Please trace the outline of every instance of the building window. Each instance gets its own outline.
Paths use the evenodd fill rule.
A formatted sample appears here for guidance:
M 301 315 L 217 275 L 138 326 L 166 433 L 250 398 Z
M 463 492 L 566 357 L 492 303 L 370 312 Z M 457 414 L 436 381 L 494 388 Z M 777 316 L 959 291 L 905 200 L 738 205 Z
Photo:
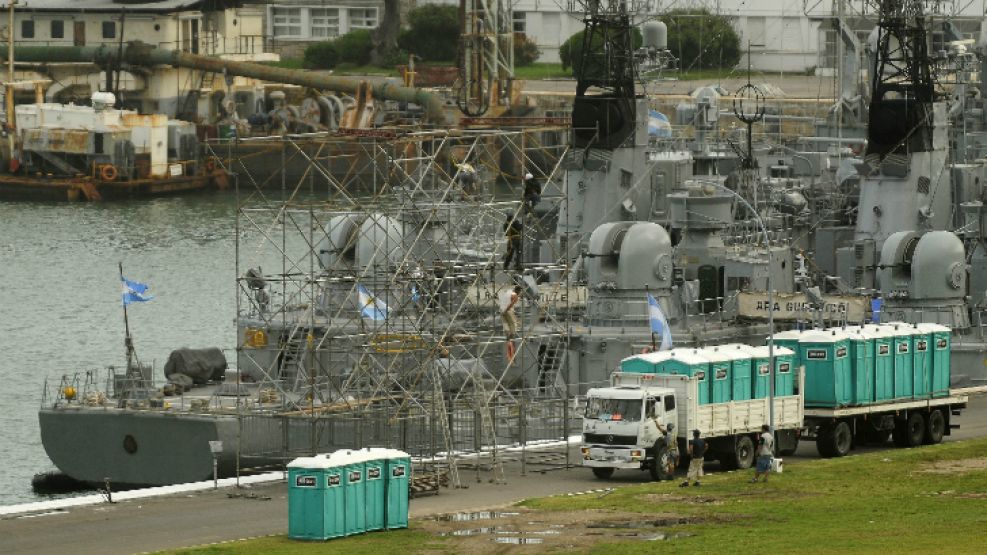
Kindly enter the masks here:
M 21 38 L 26 39 L 30 39 L 35 37 L 34 21 L 33 20 L 23 20 L 21 23 Z
M 751 46 L 766 46 L 766 17 L 747 17 L 747 38 Z
M 102 24 L 102 37 L 105 39 L 111 39 L 116 38 L 116 27 L 115 22 L 109 21 L 103 21 Z
M 302 35 L 301 16 L 301 8 L 278 8 L 276 7 L 271 10 L 273 26 L 273 35 L 276 37 L 297 37 Z
M 51 23 L 50 34 L 51 38 L 55 39 L 59 39 L 64 38 L 64 22 L 61 20 L 52 20 Z
M 377 17 L 377 8 L 352 8 L 348 10 L 350 27 L 353 28 L 376 28 L 378 24 Z
M 526 33 L 526 12 L 513 11 L 513 31 L 516 33 Z
M 310 20 L 311 37 L 331 38 L 339 36 L 339 10 L 335 8 L 312 8 L 309 10 Z

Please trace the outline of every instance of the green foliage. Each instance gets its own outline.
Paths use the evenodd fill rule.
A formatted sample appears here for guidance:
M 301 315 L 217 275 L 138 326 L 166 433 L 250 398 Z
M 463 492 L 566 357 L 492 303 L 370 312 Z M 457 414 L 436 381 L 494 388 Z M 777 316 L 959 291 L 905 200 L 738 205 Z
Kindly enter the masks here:
M 514 63 L 516 67 L 528 66 L 535 62 L 541 54 L 535 42 L 527 37 L 524 33 L 514 33 L 513 41 L 514 57 Z
M 585 31 L 579 31 L 566 40 L 560 47 L 559 54 L 563 69 L 573 68 L 573 75 L 576 75 L 576 69 L 582 67 L 582 63 L 583 43 Z M 631 30 L 631 38 L 632 48 L 636 49 L 640 47 L 643 39 L 639 29 L 634 26 Z M 592 50 L 602 50 L 602 46 L 604 41 L 602 33 L 596 32 L 592 38 L 591 45 Z M 592 69 L 588 68 L 586 69 L 592 72 Z
M 353 31 L 339 37 L 332 42 L 338 53 L 338 57 L 339 61 L 356 65 L 365 65 L 369 63 L 373 46 L 373 42 L 370 30 L 361 29 Z
M 399 35 L 398 44 L 401 48 L 418 56 L 427 62 L 446 61 L 456 60 L 460 34 L 460 29 L 457 6 L 447 5 L 430 5 L 417 7 L 409 12 L 409 28 Z
M 700 69 L 732 68 L 737 65 L 741 58 L 740 39 L 726 17 L 712 14 L 707 9 L 676 9 L 668 12 L 660 18 L 668 27 L 668 48 L 680 61 L 680 68 L 685 71 Z
M 336 66 L 339 61 L 339 53 L 334 43 L 330 41 L 325 41 L 309 45 L 305 50 L 303 59 L 304 63 L 304 67 L 311 69 L 330 69 Z

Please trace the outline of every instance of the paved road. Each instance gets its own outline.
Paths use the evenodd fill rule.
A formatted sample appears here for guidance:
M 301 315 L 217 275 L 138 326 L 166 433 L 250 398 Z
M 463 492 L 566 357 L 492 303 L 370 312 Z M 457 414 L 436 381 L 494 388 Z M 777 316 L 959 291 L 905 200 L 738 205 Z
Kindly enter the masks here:
M 285 533 L 287 529 L 286 488 L 283 482 L 252 487 L 239 493 L 271 498 L 267 500 L 247 497 L 229 498 L 228 494 L 237 492 L 232 488 L 77 508 L 41 515 L 0 520 L 0 554 L 28 553 L 35 555 L 71 553 L 77 555 L 100 554 L 126 554 L 193 546 L 233 539 Z M 520 476 L 520 467 L 515 464 L 507 467 L 507 485 L 490 484 L 484 474 L 482 483 L 476 483 L 476 473 L 464 470 L 462 477 L 468 489 L 444 489 L 440 495 L 415 499 L 411 503 L 411 518 L 422 518 L 432 514 L 488 509 L 510 504 L 521 499 L 647 481 L 646 472 L 620 471 L 608 482 L 596 481 L 588 471 L 578 468 L 540 472 L 544 467 L 528 465 L 527 476 Z M 987 436 L 987 396 L 974 399 L 958 421 L 961 425 L 946 442 Z M 786 465 L 817 458 L 814 445 L 803 444 L 796 455 L 786 459 Z M 708 464 L 708 471 L 717 472 L 717 464 Z M 864 448 L 860 452 L 872 451 L 876 448 Z

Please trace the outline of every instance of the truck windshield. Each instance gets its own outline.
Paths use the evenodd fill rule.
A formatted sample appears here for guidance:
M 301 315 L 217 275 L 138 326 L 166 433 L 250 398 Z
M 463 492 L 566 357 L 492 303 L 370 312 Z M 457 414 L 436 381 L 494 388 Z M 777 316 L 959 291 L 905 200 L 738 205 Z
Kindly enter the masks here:
M 603 420 L 608 421 L 626 421 L 635 422 L 640 420 L 642 411 L 642 401 L 639 399 L 622 399 L 600 398 L 591 397 L 587 401 L 587 405 L 585 413 L 586 418 Z

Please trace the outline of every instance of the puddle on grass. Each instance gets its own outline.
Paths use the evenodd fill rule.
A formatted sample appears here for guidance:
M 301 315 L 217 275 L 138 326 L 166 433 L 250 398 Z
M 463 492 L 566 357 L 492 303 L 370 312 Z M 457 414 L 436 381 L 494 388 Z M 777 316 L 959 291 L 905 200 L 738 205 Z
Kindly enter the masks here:
M 541 544 L 545 541 L 542 538 L 519 536 L 499 536 L 492 539 L 496 543 L 503 544 L 518 545 Z
M 435 520 L 447 522 L 464 522 L 502 518 L 517 516 L 521 513 L 515 512 L 503 512 L 482 511 L 478 512 L 456 513 L 439 515 L 435 517 Z
M 634 521 L 605 521 L 586 524 L 586 528 L 612 528 L 625 529 L 650 528 L 688 524 L 696 521 L 697 519 L 685 517 L 672 517 L 668 518 L 661 518 L 652 520 Z
M 496 527 L 482 527 L 484 528 L 464 529 L 440 533 L 440 536 L 452 536 L 465 537 L 496 533 L 500 533 Z

